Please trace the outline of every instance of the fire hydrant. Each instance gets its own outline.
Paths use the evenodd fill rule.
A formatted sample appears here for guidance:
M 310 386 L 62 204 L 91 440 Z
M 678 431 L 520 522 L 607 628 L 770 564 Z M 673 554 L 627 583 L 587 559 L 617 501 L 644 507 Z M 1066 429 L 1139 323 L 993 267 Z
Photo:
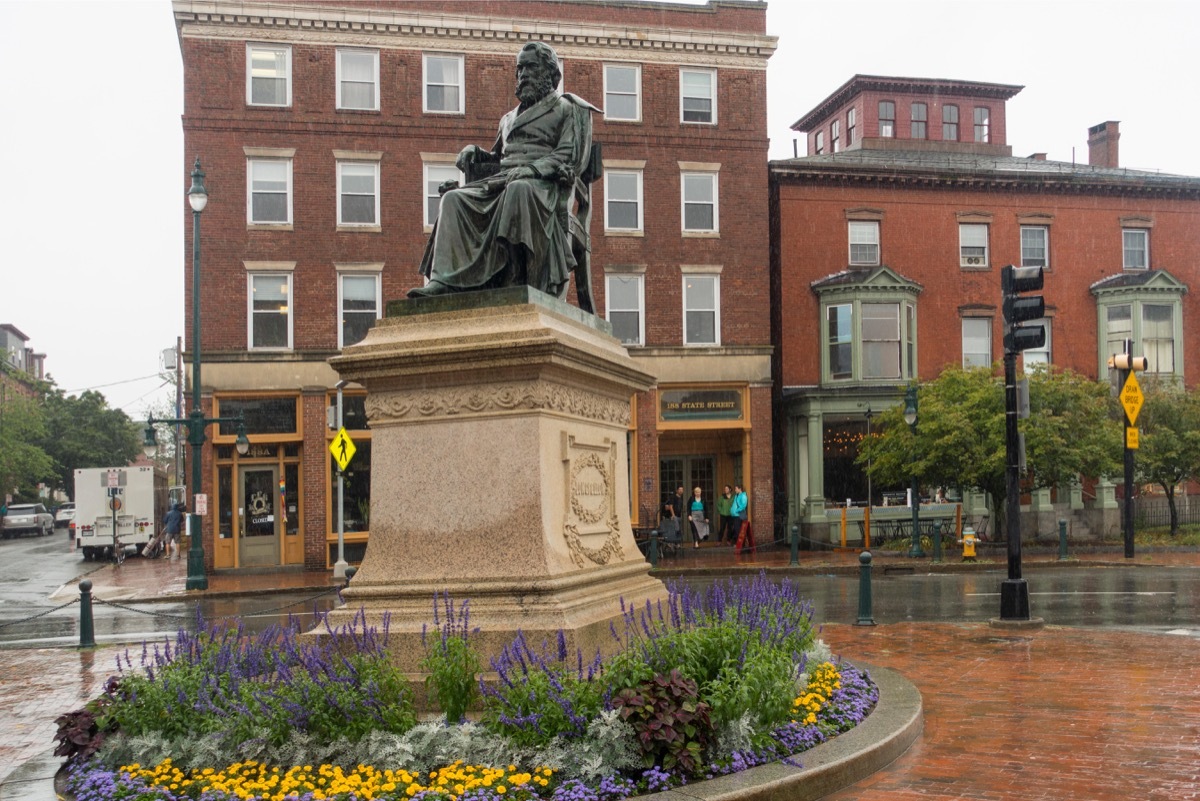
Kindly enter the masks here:
M 976 562 L 976 552 L 975 547 L 979 540 L 976 536 L 973 527 L 968 526 L 963 529 L 963 538 L 957 541 L 963 546 L 963 552 L 962 561 L 967 562 Z

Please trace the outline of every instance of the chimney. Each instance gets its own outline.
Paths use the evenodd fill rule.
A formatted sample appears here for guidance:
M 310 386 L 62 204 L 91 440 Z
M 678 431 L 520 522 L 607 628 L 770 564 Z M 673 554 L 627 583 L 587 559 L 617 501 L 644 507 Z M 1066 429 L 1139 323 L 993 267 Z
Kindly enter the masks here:
M 1039 161 L 1047 161 L 1047 152 L 1037 152 L 1030 155 L 1029 158 L 1030 160 Z
M 1118 148 L 1119 135 L 1119 121 L 1108 121 L 1090 127 L 1088 132 L 1089 162 L 1091 166 L 1115 168 L 1119 167 Z

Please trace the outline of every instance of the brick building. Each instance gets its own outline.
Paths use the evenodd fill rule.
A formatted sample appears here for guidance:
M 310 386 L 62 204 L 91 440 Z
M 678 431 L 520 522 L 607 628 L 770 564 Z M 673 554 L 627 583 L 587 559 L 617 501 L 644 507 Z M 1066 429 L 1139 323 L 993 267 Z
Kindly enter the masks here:
M 1023 87 L 996 84 L 856 75 L 796 122 L 793 129 L 806 133 L 809 156 L 771 163 L 773 291 L 778 297 L 773 323 L 780 405 L 777 409 L 777 480 L 787 488 L 789 518 L 817 533 L 831 505 L 866 501 L 869 483 L 853 461 L 872 414 L 899 402 L 907 383 L 935 378 L 947 365 L 986 366 L 1003 357 L 999 267 L 1008 264 L 1045 267 L 1046 347 L 1024 353 L 1024 366 L 1043 361 L 1095 377 L 1107 376 L 1106 358 L 1131 336 L 1135 352 L 1148 356 L 1151 372 L 1194 383 L 1200 372 L 1200 351 L 1184 348 L 1185 334 L 1200 318 L 1200 299 L 1188 291 L 1200 278 L 1200 179 L 1120 168 L 1118 158 L 1119 124 L 1107 121 L 1088 130 L 1089 165 L 1049 161 L 1041 154 L 1014 158 L 1006 141 L 1005 103 Z M 1050 503 L 1048 490 L 1032 498 L 1034 509 Z M 1111 486 L 1102 481 L 1100 502 L 1111 502 Z M 886 487 L 871 487 L 875 505 Z M 1076 491 L 1069 503 L 1083 503 Z
M 634 525 L 650 525 L 663 494 L 678 484 L 701 486 L 710 500 L 722 484 L 747 481 L 755 519 L 772 520 L 772 427 L 765 68 L 776 41 L 765 34 L 765 4 L 748 0 L 714 0 L 703 6 L 621 1 L 256 3 L 237 0 L 174 0 L 185 78 L 185 175 L 199 155 L 210 199 L 202 215 L 202 392 L 206 414 L 245 414 L 252 444 L 246 457 L 235 453 L 233 427 L 223 425 L 204 449 L 204 490 L 210 497 L 205 549 L 215 568 L 292 564 L 324 569 L 335 557 L 334 478 L 326 417 L 337 378 L 326 359 L 360 338 L 389 302 L 421 282 L 415 271 L 438 209 L 437 184 L 459 177 L 453 159 L 465 144 L 491 145 L 499 118 L 513 106 L 515 57 L 522 44 L 536 38 L 552 44 L 563 62 L 563 89 L 595 103 L 594 138 L 603 143 L 605 177 L 593 186 L 593 297 L 635 359 L 659 380 L 657 389 L 636 397 L 630 443 Z M 361 391 L 345 395 L 346 425 L 359 448 L 347 474 L 346 528 L 351 562 L 369 537 L 370 439 Z M 188 207 L 184 275 L 191 309 L 191 214 Z

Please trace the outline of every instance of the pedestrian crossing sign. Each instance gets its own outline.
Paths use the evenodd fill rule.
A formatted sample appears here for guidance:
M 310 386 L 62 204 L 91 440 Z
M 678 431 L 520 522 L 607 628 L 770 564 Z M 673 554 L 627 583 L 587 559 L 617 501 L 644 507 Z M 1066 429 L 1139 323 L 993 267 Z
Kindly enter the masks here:
M 329 449 L 341 471 L 345 470 L 356 451 L 356 446 L 344 427 L 340 428 L 330 444 Z

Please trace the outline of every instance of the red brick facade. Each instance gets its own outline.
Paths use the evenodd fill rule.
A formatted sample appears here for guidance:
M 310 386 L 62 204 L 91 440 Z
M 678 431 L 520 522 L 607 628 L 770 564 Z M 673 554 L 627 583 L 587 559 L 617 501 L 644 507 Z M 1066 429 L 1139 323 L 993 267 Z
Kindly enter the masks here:
M 756 516 L 772 520 L 771 428 L 770 361 L 766 65 L 775 41 L 765 35 L 765 7 L 755 2 L 716 2 L 703 6 L 621 2 L 373 2 L 270 5 L 234 0 L 219 3 L 174 1 L 185 75 L 185 169 L 200 156 L 210 200 L 201 217 L 204 395 L 244 399 L 284 393 L 296 399 L 295 427 L 251 435 L 264 464 L 300 459 L 303 549 L 281 559 L 324 569 L 333 537 L 324 405 L 337 376 L 325 361 L 339 350 L 339 270 L 379 276 L 381 307 L 420 283 L 416 269 L 427 240 L 423 164 L 446 164 L 465 144 L 491 145 L 499 118 L 513 106 L 514 59 L 523 42 L 540 38 L 555 47 L 564 65 L 564 89 L 604 107 L 606 63 L 640 67 L 640 121 L 614 121 L 594 114 L 594 139 L 602 142 L 606 169 L 641 165 L 643 229 L 635 234 L 605 234 L 605 181 L 593 185 L 593 296 L 601 316 L 606 308 L 605 275 L 613 271 L 642 277 L 645 337 L 630 354 L 663 385 L 736 391 L 748 397 L 735 453 L 730 452 L 727 423 L 707 435 L 703 420 L 661 426 L 653 390 L 638 399 L 634 522 L 644 526 L 665 491 L 659 487 L 659 455 L 714 456 L 719 484 L 744 479 L 731 471 L 744 458 Z M 249 274 L 286 276 L 290 347 L 271 350 L 249 347 Z M 288 163 L 291 221 L 283 225 L 248 225 L 248 160 L 258 157 Z M 355 228 L 338 224 L 338 159 L 378 164 L 376 225 Z M 691 271 L 719 276 L 719 329 L 716 343 L 684 346 L 683 276 Z M 337 109 L 338 48 L 378 52 L 378 111 Z M 278 107 L 247 103 L 248 43 L 288 49 L 288 104 Z M 698 236 L 682 234 L 681 173 L 696 170 L 717 174 L 719 232 Z M 464 113 L 424 113 L 424 55 L 462 55 Z M 681 122 L 681 68 L 715 71 L 715 124 Z M 206 462 L 204 490 L 223 469 L 234 483 L 244 462 L 235 457 L 223 467 Z M 184 268 L 187 310 L 191 310 L 191 214 L 188 210 Z
M 842 152 L 772 163 L 773 277 L 778 298 L 774 324 L 781 413 L 777 413 L 777 480 L 788 482 L 789 518 L 819 525 L 829 503 L 842 504 L 851 491 L 830 489 L 839 483 L 826 475 L 829 437 L 866 428 L 866 413 L 896 404 L 909 380 L 932 380 L 948 366 L 964 364 L 964 319 L 990 330 L 990 362 L 1003 358 L 1000 266 L 1038 263 L 1036 252 L 1022 250 L 1022 228 L 1046 242 L 1044 294 L 1050 326 L 1049 362 L 1094 377 L 1106 377 L 1108 306 L 1126 304 L 1170 307 L 1170 319 L 1159 332 L 1163 371 L 1194 385 L 1200 372 L 1200 352 L 1183 346 L 1200 316 L 1200 300 L 1193 291 L 1200 277 L 1194 256 L 1200 249 L 1200 179 L 1044 160 L 1044 155 L 1018 159 L 1005 154 L 1003 94 L 1021 87 L 975 84 L 979 96 L 947 94 L 946 82 L 856 77 L 796 125 L 811 136 L 855 105 L 866 137 Z M 894 375 L 872 374 L 857 360 L 854 375 L 833 376 L 829 305 L 869 302 L 874 293 L 891 291 L 894 296 L 915 307 L 915 365 Z M 965 109 L 980 101 L 992 104 L 993 140 L 984 148 L 962 140 L 956 145 L 910 140 L 902 111 L 912 99 L 928 102 L 930 134 L 940 134 L 939 104 L 953 100 Z M 910 92 L 898 107 L 897 138 L 874 139 L 878 83 L 891 82 Z M 851 263 L 850 222 L 877 224 L 877 256 Z M 959 231 L 963 225 L 985 226 L 987 251 L 982 264 L 967 267 Z M 1124 231 L 1149 244 L 1142 265 L 1125 251 Z M 1151 348 L 1148 322 L 1134 331 L 1135 352 Z M 855 328 L 853 354 L 859 360 L 863 334 Z M 856 95 L 857 79 L 868 87 Z

